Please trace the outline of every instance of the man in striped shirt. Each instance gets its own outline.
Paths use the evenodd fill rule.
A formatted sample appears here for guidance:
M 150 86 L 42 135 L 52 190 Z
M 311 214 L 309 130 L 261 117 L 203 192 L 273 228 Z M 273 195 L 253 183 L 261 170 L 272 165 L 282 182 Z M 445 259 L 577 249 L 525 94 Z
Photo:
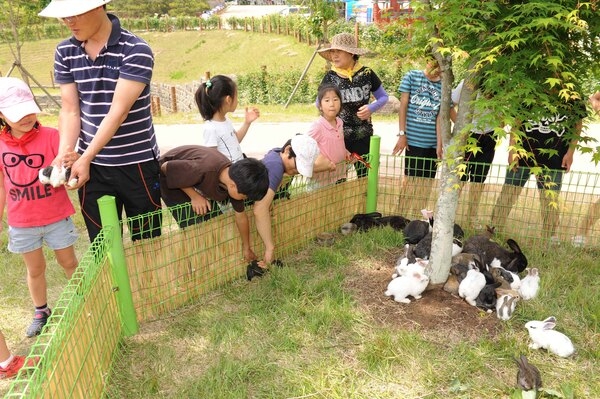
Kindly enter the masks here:
M 71 177 L 78 180 L 71 188 L 77 188 L 82 211 L 91 242 L 102 229 L 97 201 L 103 195 L 113 195 L 116 199 L 119 217 L 124 209 L 131 221 L 129 226 L 133 240 L 161 235 L 161 219 L 159 211 L 144 219 L 136 216 L 161 209 L 158 165 L 159 151 L 154 131 L 150 108 L 150 83 L 154 62 L 152 51 L 146 42 L 121 27 L 119 20 L 114 15 L 106 13 L 106 4 L 111 0 L 54 0 L 38 15 L 61 19 L 74 35 L 58 44 L 55 55 L 54 68 L 55 81 L 60 85 L 62 107 L 59 116 L 59 127 L 61 142 L 57 162 L 63 162 L 62 154 L 76 146 L 80 157 L 72 164 Z

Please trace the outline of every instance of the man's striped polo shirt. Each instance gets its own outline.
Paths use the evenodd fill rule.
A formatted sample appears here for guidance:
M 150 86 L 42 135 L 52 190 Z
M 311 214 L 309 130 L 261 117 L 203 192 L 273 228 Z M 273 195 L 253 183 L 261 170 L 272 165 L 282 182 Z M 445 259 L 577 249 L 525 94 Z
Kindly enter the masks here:
M 102 121 L 111 107 L 116 86 L 119 78 L 145 83 L 146 87 L 133 105 L 127 117 L 115 134 L 93 160 L 94 164 L 105 166 L 123 166 L 158 159 L 159 151 L 152 122 L 150 103 L 150 83 L 154 61 L 152 51 L 146 42 L 121 27 L 118 17 L 108 14 L 112 24 L 112 30 L 107 44 L 93 62 L 84 51 L 85 43 L 78 41 L 73 37 L 61 42 L 56 48 L 54 69 L 55 81 L 59 84 L 76 83 L 79 94 L 79 101 L 81 114 L 81 129 L 78 142 L 78 150 L 81 154 L 89 145 Z

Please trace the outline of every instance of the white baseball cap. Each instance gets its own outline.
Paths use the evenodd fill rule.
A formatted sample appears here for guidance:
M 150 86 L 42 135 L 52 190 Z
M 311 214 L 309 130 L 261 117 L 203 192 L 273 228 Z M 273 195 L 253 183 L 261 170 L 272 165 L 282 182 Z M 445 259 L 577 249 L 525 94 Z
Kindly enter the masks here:
M 303 134 L 298 134 L 291 139 L 291 145 L 292 149 L 296 155 L 296 168 L 301 175 L 308 177 L 312 177 L 314 163 L 320 153 L 317 142 L 310 136 Z
M 52 0 L 48 6 L 41 11 L 38 15 L 43 17 L 62 18 L 80 15 L 110 2 L 112 0 Z
M 20 79 L 12 77 L 0 77 L 0 113 L 7 119 L 12 122 L 17 122 L 27 115 L 40 113 L 41 111 L 37 104 L 29 87 Z

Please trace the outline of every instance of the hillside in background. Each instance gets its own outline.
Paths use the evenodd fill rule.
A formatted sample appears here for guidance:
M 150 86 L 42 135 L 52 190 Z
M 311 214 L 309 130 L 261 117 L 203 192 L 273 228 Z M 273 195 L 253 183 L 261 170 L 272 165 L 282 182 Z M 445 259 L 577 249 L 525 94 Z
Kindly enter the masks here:
M 153 81 L 164 83 L 183 83 L 199 79 L 207 70 L 213 74 L 234 74 L 258 72 L 264 64 L 270 72 L 297 70 L 301 72 L 305 67 L 314 53 L 314 48 L 302 43 L 297 42 L 294 37 L 272 34 L 249 33 L 241 31 L 222 31 L 192 31 L 167 33 L 157 32 L 145 32 L 139 33 L 150 45 L 155 53 L 155 68 Z M 44 85 L 52 85 L 52 67 L 54 50 L 58 41 L 54 39 L 26 42 L 21 49 L 23 66 Z M 0 72 L 4 77 L 13 63 L 13 57 L 7 45 L 3 43 L 0 47 Z M 325 61 L 317 55 L 308 73 L 316 73 L 325 67 Z

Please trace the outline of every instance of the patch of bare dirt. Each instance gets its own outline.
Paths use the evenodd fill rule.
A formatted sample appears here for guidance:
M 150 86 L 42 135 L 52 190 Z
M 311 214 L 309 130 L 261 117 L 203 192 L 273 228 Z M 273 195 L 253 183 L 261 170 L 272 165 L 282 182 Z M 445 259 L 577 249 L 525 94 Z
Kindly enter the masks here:
M 387 253 L 379 259 L 370 262 L 352 265 L 352 271 L 348 273 L 345 284 L 354 295 L 359 306 L 378 324 L 421 332 L 434 340 L 440 340 L 444 342 L 475 341 L 482 338 L 494 338 L 501 328 L 501 324 L 494 313 L 486 313 L 470 305 L 458 296 L 454 296 L 443 290 L 442 286 L 430 286 L 423 294 L 422 298 L 417 300 L 409 296 L 410 304 L 398 303 L 389 297 L 385 297 L 384 293 L 394 271 L 394 267 L 401 254 L 401 250 Z

